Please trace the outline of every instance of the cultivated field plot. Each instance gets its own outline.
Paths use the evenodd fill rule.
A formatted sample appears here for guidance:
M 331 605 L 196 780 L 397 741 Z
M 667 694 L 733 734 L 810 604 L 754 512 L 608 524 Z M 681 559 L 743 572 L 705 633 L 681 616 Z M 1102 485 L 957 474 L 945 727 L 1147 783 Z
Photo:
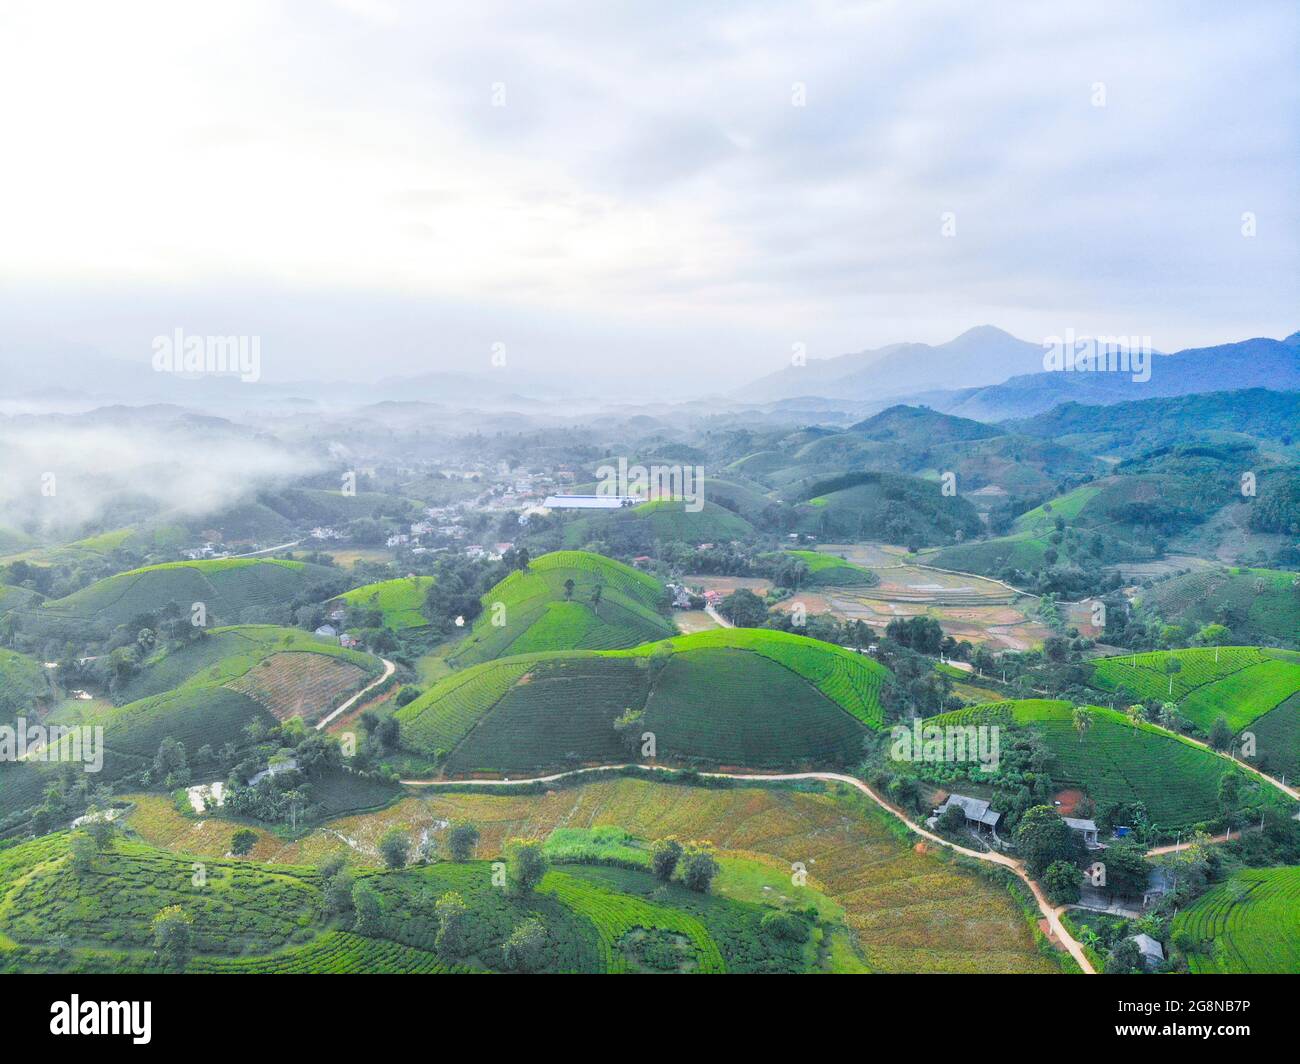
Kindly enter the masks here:
M 347 697 L 364 686 L 368 679 L 366 672 L 353 664 L 315 653 L 275 653 L 226 686 L 252 698 L 266 707 L 278 721 L 299 716 L 311 724 L 345 701 Z
M 833 645 L 778 631 L 736 628 L 701 632 L 627 650 L 559 652 L 501 659 L 451 674 L 397 713 L 402 745 L 415 753 L 446 758 L 444 770 L 453 774 L 550 769 L 592 763 L 621 763 L 631 755 L 612 725 L 626 710 L 646 713 L 641 727 L 656 734 L 656 757 L 676 763 L 703 762 L 757 767 L 850 762 L 860 753 L 863 727 L 881 727 L 880 687 L 888 673 L 874 660 Z
M 1121 686 L 1139 698 L 1181 700 L 1197 688 L 1267 660 L 1258 647 L 1225 647 L 1221 648 L 1201 648 L 1122 655 L 1093 662 L 1093 682 L 1107 690 L 1118 690 Z
M 1252 722 L 1249 729 L 1256 737 L 1256 764 L 1263 771 L 1275 776 L 1284 776 L 1287 782 L 1291 783 L 1300 778 L 1300 693 L 1296 693 L 1274 708 Z
M 121 838 L 77 866 L 69 857 L 69 834 L 58 833 L 0 851 L 0 971 L 77 971 L 121 973 L 158 970 L 164 966 L 154 943 L 153 918 L 163 907 L 178 906 L 189 917 L 194 938 L 183 970 L 195 972 L 499 972 L 509 969 L 502 944 L 526 920 L 540 921 L 544 930 L 535 969 L 554 972 L 791 972 L 861 969 L 861 962 L 835 948 L 844 929 L 827 913 L 816 923 L 797 909 L 720 892 L 702 897 L 678 883 L 664 884 L 638 868 L 610 868 L 559 858 L 532 895 L 514 896 L 494 885 L 488 861 L 415 865 L 397 872 L 358 866 L 354 876 L 375 898 L 375 912 L 363 928 L 350 913 L 333 917 L 323 902 L 324 881 L 314 868 L 267 864 L 252 858 L 204 857 L 204 884 L 194 885 L 192 856 Z M 437 901 L 454 890 L 472 911 L 460 949 L 440 953 Z M 762 919 L 780 907 L 805 929 L 802 941 L 768 932 Z
M 842 619 L 861 620 L 876 627 L 885 627 L 894 617 L 933 616 L 953 638 L 1002 649 L 1027 650 L 1039 645 L 1052 634 L 1050 628 L 1029 616 L 1038 600 L 1020 594 L 995 581 L 971 574 L 943 572 L 912 562 L 904 549 L 880 544 L 824 544 L 817 549 L 821 552 L 844 558 L 853 565 L 870 569 L 880 580 L 875 586 L 821 588 L 831 612 Z
M 255 857 L 290 863 L 316 862 L 340 852 L 362 864 L 379 868 L 378 838 L 395 826 L 416 840 L 427 834 L 441 846 L 449 821 L 471 820 L 483 834 L 475 857 L 488 861 L 498 858 L 508 838 L 548 839 L 558 828 L 570 833 L 616 827 L 643 841 L 669 835 L 714 841 L 725 869 L 714 887 L 723 898 L 805 906 L 824 896 L 834 903 L 833 913 L 853 932 L 867 967 L 876 972 L 1056 972 L 1056 961 L 1038 951 L 1025 916 L 1005 890 L 912 844 L 886 815 L 852 795 L 844 799 L 809 791 L 753 787 L 705 788 L 620 777 L 534 795 L 423 790 L 377 813 L 339 818 L 292 844 L 260 831 Z M 130 825 L 152 844 L 203 855 L 229 843 L 229 825 L 218 834 L 187 819 L 158 803 L 138 804 Z M 621 870 L 564 865 L 555 870 L 662 906 L 651 885 Z M 721 919 L 702 909 L 688 911 L 724 948 L 738 941 L 733 918 Z M 335 949 L 350 957 L 348 965 L 375 964 L 354 956 L 366 940 L 350 935 L 339 941 L 322 935 L 311 949 Z M 792 863 L 801 862 L 809 874 L 807 891 L 790 886 Z M 618 916 L 611 913 L 603 942 L 616 941 Z M 754 867 L 769 866 L 773 874 L 755 886 Z M 603 894 L 593 893 L 583 906 L 608 905 Z M 731 858 L 740 858 L 747 875 L 732 874 Z M 410 965 L 416 959 L 402 954 L 395 964 Z M 671 908 L 679 909 L 680 892 L 673 890 Z M 548 876 L 542 891 L 554 891 L 555 880 Z
M 1217 718 L 1222 716 L 1235 733 L 1300 691 L 1300 664 L 1285 652 L 1249 647 L 1192 648 L 1188 649 L 1121 656 L 1094 661 L 1093 681 L 1101 688 L 1145 699 L 1174 700 L 1186 718 L 1207 733 Z
M 1242 869 L 1227 881 L 1209 890 L 1175 918 L 1174 929 L 1185 931 L 1194 943 L 1187 956 L 1193 974 L 1300 974 L 1300 866 L 1280 868 Z
M 1158 583 L 1141 594 L 1141 601 L 1167 621 L 1186 624 L 1193 628 L 1210 623 L 1228 623 L 1237 642 L 1276 640 L 1291 647 L 1300 644 L 1300 574 L 1266 569 L 1213 567 L 1183 574 Z

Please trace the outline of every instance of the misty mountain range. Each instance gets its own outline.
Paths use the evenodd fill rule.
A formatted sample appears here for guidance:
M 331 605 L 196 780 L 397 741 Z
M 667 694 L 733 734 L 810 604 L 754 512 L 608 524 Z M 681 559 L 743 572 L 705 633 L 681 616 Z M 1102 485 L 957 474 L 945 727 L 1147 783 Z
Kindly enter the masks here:
M 1300 391 L 1300 331 L 1281 340 L 1262 338 L 1151 356 L 1150 380 L 1138 381 L 1126 372 L 1048 372 L 1043 369 L 1044 348 L 989 325 L 973 328 L 944 344 L 903 343 L 790 366 L 742 386 L 725 396 L 697 396 L 682 405 L 728 413 L 750 410 L 793 420 L 852 421 L 901 402 L 988 422 L 1035 416 L 1065 402 L 1099 405 L 1251 387 Z M 189 377 L 154 371 L 148 362 L 113 358 L 83 346 L 7 347 L 0 348 L 0 370 L 7 385 L 0 397 L 0 413 L 61 409 L 72 411 L 114 402 L 178 404 L 211 409 L 256 408 L 290 414 L 392 401 L 432 403 L 460 411 L 507 411 L 544 416 L 586 416 L 610 407 L 598 380 L 517 369 L 427 373 L 382 378 L 368 383 L 316 380 L 246 383 L 232 376 Z M 674 404 L 632 400 L 620 389 L 617 406 L 666 406 Z

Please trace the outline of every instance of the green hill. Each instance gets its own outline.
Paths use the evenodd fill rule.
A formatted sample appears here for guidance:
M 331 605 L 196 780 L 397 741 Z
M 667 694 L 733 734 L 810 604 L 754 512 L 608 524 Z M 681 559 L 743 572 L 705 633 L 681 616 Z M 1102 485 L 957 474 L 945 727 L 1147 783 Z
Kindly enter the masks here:
M 72 631 L 86 625 L 103 632 L 174 603 L 188 614 L 193 603 L 205 603 L 209 625 L 236 622 L 250 609 L 287 604 L 303 597 L 313 586 L 338 580 L 338 572 L 325 566 L 275 559 L 236 559 L 232 558 L 168 563 L 144 567 L 103 579 L 62 599 L 45 601 L 38 609 L 25 610 L 20 616 L 22 628 L 57 632 Z
M 1174 919 L 1174 931 L 1184 931 L 1192 942 L 1187 954 L 1189 969 L 1195 974 L 1300 974 L 1300 867 L 1242 868 L 1228 880 L 1211 888 Z
M 849 562 L 845 559 L 832 554 L 813 551 L 799 551 L 791 550 L 784 553 L 806 564 L 810 574 L 803 587 L 860 587 L 873 586 L 879 583 L 879 577 L 869 570 Z
M 52 693 L 47 672 L 40 662 L 15 651 L 0 648 L 0 724 L 8 723 L 12 718 L 21 715 L 34 716 L 36 708 L 50 698 Z
M 352 665 L 373 678 L 382 668 L 376 658 L 355 650 L 350 650 L 301 630 L 269 625 L 245 625 L 210 630 L 201 639 L 177 648 L 160 650 L 145 660 L 139 673 L 122 689 L 119 701 L 128 702 L 170 691 L 185 685 L 222 685 L 238 679 L 273 655 L 298 654 L 319 655 Z
M 430 576 L 411 576 L 373 583 L 348 591 L 338 599 L 351 608 L 381 611 L 384 626 L 397 630 L 423 627 L 429 623 L 422 610 L 428 590 L 435 580 Z
M 586 551 L 557 551 L 533 559 L 526 570 L 513 572 L 482 597 L 483 610 L 468 638 L 455 651 L 450 660 L 455 665 L 471 665 L 503 656 L 554 650 L 629 648 L 674 634 L 674 625 L 658 611 L 667 594 L 661 582 L 624 564 Z M 599 602 L 593 601 L 597 587 L 601 588 Z
M 1102 659 L 1093 664 L 1093 684 L 1104 689 L 1133 694 L 1140 698 L 1175 702 L 1181 716 L 1196 726 L 1202 734 L 1208 734 L 1216 719 L 1222 717 L 1234 733 L 1250 732 L 1255 738 L 1254 766 L 1273 775 L 1300 776 L 1300 654 L 1257 647 L 1222 647 L 1155 652 Z M 1170 660 L 1178 662 L 1178 671 L 1168 672 Z
M 1053 756 L 1049 771 L 1056 785 L 1082 789 L 1099 804 L 1143 802 L 1151 822 L 1168 832 L 1214 821 L 1222 812 L 1218 799 L 1219 779 L 1226 773 L 1239 773 L 1244 783 L 1251 778 L 1224 759 L 1202 747 L 1147 723 L 1133 724 L 1124 714 L 1101 707 L 1086 707 L 1092 725 L 1082 734 L 1075 729 L 1072 703 L 1052 700 L 1025 700 L 986 704 L 930 718 L 928 724 L 997 724 L 1030 726 L 1042 734 Z M 1242 789 L 1253 793 L 1256 801 L 1274 802 L 1282 800 L 1271 787 L 1251 785 Z
M 797 530 L 830 541 L 880 539 L 891 543 L 931 545 L 951 542 L 956 538 L 977 536 L 984 528 L 972 504 L 961 496 L 943 496 L 939 482 L 894 474 L 868 472 L 850 474 L 787 489 L 786 498 L 796 504 Z
M 1190 632 L 1210 623 L 1224 624 L 1229 628 L 1236 642 L 1249 643 L 1257 639 L 1278 642 L 1286 646 L 1300 647 L 1300 573 L 1248 568 L 1217 568 L 1187 573 L 1158 582 L 1141 594 L 1140 602 L 1167 623 L 1184 625 Z
M 536 654 L 488 662 L 449 676 L 397 713 L 403 746 L 424 755 L 445 756 L 444 769 L 452 774 L 482 770 L 520 772 L 582 763 L 624 761 L 630 758 L 612 724 L 627 709 L 645 714 L 637 728 L 654 733 L 658 759 L 675 763 L 702 762 L 760 767 L 812 763 L 848 764 L 860 754 L 864 730 L 882 726 L 879 689 L 888 672 L 874 661 L 827 643 L 785 633 L 756 629 L 721 629 L 619 651 Z
M 1206 733 L 1220 715 L 1236 732 L 1300 689 L 1300 665 L 1282 653 L 1254 647 L 1206 647 L 1123 655 L 1092 662 L 1092 682 L 1103 690 L 1126 693 L 1143 700 L 1175 701 L 1181 714 Z
M 566 547 L 580 548 L 590 543 L 605 542 L 627 551 L 651 551 L 657 543 L 676 542 L 695 544 L 743 539 L 753 535 L 753 527 L 744 518 L 717 504 L 706 500 L 700 510 L 691 513 L 682 501 L 654 501 L 623 509 L 606 511 L 578 518 L 565 524 L 563 530 L 563 541 Z

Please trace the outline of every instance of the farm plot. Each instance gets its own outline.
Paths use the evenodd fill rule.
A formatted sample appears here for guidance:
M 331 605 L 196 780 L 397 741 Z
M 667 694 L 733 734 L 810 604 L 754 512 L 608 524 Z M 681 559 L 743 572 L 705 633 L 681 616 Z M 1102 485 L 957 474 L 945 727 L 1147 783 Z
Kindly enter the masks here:
M 1182 714 L 1208 733 L 1217 717 L 1223 717 L 1234 732 L 1240 731 L 1300 690 L 1300 664 L 1277 660 L 1265 660 L 1217 681 L 1198 688 L 1189 694 L 1180 704 Z
M 659 756 L 671 759 L 694 758 L 759 767 L 806 762 L 847 762 L 861 751 L 863 727 L 828 698 L 788 668 L 761 655 L 723 648 L 692 650 L 673 655 L 646 704 L 645 727 L 656 735 Z M 853 676 L 846 671 L 826 677 L 851 692 Z
M 278 721 L 298 716 L 312 723 L 341 703 L 367 682 L 367 674 L 356 665 L 319 654 L 309 653 L 277 653 L 266 658 L 239 678 L 225 685 L 230 689 L 246 695 L 266 707 Z
M 843 908 L 845 924 L 854 932 L 868 967 L 877 972 L 1058 972 L 1054 960 L 1039 953 L 1022 914 L 1004 889 L 917 848 L 897 835 L 891 818 L 865 802 L 807 791 L 753 787 L 701 788 L 622 778 L 532 795 L 438 793 L 404 801 L 385 814 L 390 818 L 472 820 L 483 833 L 477 855 L 490 859 L 498 855 L 505 840 L 512 837 L 546 838 L 558 825 L 573 828 L 619 827 L 644 840 L 673 835 L 686 839 L 711 838 L 722 855 L 766 856 L 785 870 L 798 861 L 808 870 L 809 883 Z M 363 830 L 359 818 L 338 823 L 339 830 L 351 834 Z
M 1289 782 L 1300 778 L 1300 692 L 1296 692 L 1280 704 L 1252 722 L 1250 729 L 1256 736 L 1257 764 L 1262 770 L 1276 776 L 1284 775 Z
M 1185 931 L 1194 943 L 1187 956 L 1190 969 L 1195 974 L 1264 973 L 1300 974 L 1300 866 L 1280 868 L 1243 868 L 1227 881 L 1209 890 L 1175 918 L 1174 929 Z
M 402 744 L 412 750 L 431 755 L 452 750 L 477 723 L 514 685 L 532 667 L 531 659 L 514 659 L 501 662 L 489 662 L 446 677 L 423 695 L 396 712 Z
M 482 769 L 513 771 L 591 760 L 621 761 L 628 754 L 612 724 L 626 709 L 640 710 L 646 696 L 648 671 L 644 663 L 635 659 L 588 656 L 563 656 L 536 662 L 450 754 L 446 767 L 449 772 L 464 772 Z
M 1258 647 L 1206 648 L 1160 651 L 1104 658 L 1093 663 L 1093 682 L 1104 690 L 1117 691 L 1122 687 L 1140 699 L 1181 700 L 1198 688 L 1268 659 Z

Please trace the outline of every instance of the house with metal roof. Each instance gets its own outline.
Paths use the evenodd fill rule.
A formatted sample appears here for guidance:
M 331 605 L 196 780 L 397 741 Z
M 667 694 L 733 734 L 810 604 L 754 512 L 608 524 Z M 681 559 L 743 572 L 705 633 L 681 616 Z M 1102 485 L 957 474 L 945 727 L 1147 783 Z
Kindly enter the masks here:
M 1081 835 L 1085 846 L 1090 849 L 1099 848 L 1098 833 L 1098 828 L 1093 820 L 1068 817 L 1062 817 L 1066 824 L 1071 830 Z
M 995 830 L 1002 814 L 991 809 L 987 800 L 955 794 L 951 794 L 942 806 L 935 810 L 934 815 L 935 821 L 948 808 L 955 805 L 963 810 L 968 825 L 974 826 L 979 830 Z

